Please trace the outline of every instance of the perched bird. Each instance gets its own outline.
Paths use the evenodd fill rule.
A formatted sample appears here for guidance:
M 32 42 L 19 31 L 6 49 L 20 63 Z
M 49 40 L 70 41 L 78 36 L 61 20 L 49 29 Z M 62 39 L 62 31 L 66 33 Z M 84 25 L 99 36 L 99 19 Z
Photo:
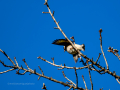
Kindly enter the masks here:
M 66 51 L 71 54 L 72 54 L 74 59 L 75 63 L 77 62 L 79 57 L 78 53 L 71 45 L 68 40 L 64 39 L 56 39 L 58 40 L 54 40 L 52 44 L 59 45 L 65 46 L 64 47 L 64 51 Z M 77 49 L 81 51 L 81 50 L 84 51 L 85 49 L 85 45 L 83 43 L 82 45 L 74 44 Z

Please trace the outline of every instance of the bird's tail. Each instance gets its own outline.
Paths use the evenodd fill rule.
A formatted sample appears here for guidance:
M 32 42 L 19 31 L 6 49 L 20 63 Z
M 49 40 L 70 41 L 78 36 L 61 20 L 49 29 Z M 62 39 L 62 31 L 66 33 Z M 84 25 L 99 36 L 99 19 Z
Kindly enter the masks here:
M 74 54 L 73 56 L 75 63 L 78 61 L 78 56 L 79 58 L 78 54 Z
M 82 51 L 85 51 L 85 46 L 86 45 L 82 44 Z
M 73 56 L 75 63 L 77 62 L 79 57 L 78 53 L 76 54 L 73 55 Z M 79 45 L 78 49 L 84 51 L 85 51 L 85 45 L 83 44 L 81 45 Z

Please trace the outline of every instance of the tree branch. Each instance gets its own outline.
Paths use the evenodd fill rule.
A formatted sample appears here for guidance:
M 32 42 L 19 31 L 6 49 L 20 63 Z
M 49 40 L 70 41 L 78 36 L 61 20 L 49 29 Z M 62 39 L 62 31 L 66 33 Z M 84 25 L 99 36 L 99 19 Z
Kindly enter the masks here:
M 78 78 L 77 74 L 76 67 L 74 67 L 76 78 L 76 87 L 78 87 Z
M 1 72 L 0 73 L 1 74 L 11 71 L 15 70 L 15 68 L 14 68 Z
M 40 56 L 38 57 L 37 58 L 42 60 L 54 66 L 59 67 L 61 68 L 58 68 L 58 70 L 66 68 L 69 69 L 74 69 L 74 67 L 69 67 L 65 65 L 64 66 L 61 64 L 62 65 L 58 65 L 49 61 L 48 61 L 45 59 L 44 59 Z M 81 69 L 88 68 L 87 64 L 86 66 L 82 67 L 76 67 L 76 69 Z M 92 64 L 88 65 L 91 66 L 92 66 Z
M 120 55 L 118 54 L 118 50 L 117 49 L 113 49 L 113 47 L 111 48 L 112 47 L 107 48 L 109 49 L 108 52 L 112 52 L 115 56 L 117 56 L 120 61 Z
M 79 54 L 83 57 L 88 60 L 93 64 L 91 65 L 95 65 L 99 68 L 103 70 L 104 69 L 104 72 L 109 74 L 113 76 L 114 76 L 114 77 L 119 79 L 120 77 L 120 76 L 117 75 L 112 73 L 112 72 L 108 70 L 109 69 L 107 61 L 105 57 L 104 52 L 103 53 L 104 58 L 106 63 L 107 69 L 107 70 L 103 68 L 103 67 L 98 64 L 91 59 L 87 57 L 87 56 L 83 54 L 78 50 L 77 49 L 74 45 L 67 37 L 60 27 L 58 23 L 51 12 L 50 8 L 49 7 L 48 2 L 45 1 L 44 5 L 46 5 L 48 9 L 49 13 L 57 26 L 57 27 L 61 32 L 63 35 L 69 42 L 72 46 L 78 53 Z M 101 35 L 101 29 L 100 31 L 100 37 Z M 102 41 L 101 42 L 100 46 L 101 44 L 102 46 Z M 101 38 L 99 39 L 103 40 Z M 104 50 L 102 49 L 101 49 L 102 51 Z
M 45 83 L 43 83 L 43 85 L 42 89 L 48 90 L 47 89 L 45 85 Z
M 28 69 L 23 68 L 21 65 L 21 68 L 18 64 L 18 66 L 14 65 L 16 66 L 11 66 L 5 65 L 1 60 L 0 63 L 4 64 L 3 65 L 3 66 L 13 68 L 2 72 L 0 72 L 0 74 L 8 72 L 13 70 L 18 69 L 18 71 L 16 71 L 16 74 L 21 75 L 23 75 L 27 72 L 31 73 L 29 74 L 34 74 L 40 77 L 38 79 L 41 77 L 45 78 L 49 80 L 60 84 L 66 86 L 76 89 L 84 90 L 86 90 L 80 87 L 78 87 L 72 86 L 68 84 L 58 80 L 54 79 L 51 77 L 45 76 L 44 74 L 40 74 L 37 72 L 35 71 L 37 70 L 34 70 L 30 69 L 25 60 L 24 58 L 23 60 L 26 65 Z M 24 72 L 25 73 L 20 73 L 19 70 L 23 70 Z M 12 62 L 14 61 L 9 58 L 8 59 Z M 0 48 L 1 52 L 3 52 L 2 50 L 1 50 Z M 9 56 L 6 54 L 5 52 L 6 56 Z M 3 53 L 3 54 L 4 54 L 5 53 Z M 15 58 L 14 57 L 14 59 L 15 59 Z M 16 62 L 17 62 L 17 61 L 16 60 Z M 42 70 L 42 72 L 43 72 L 43 71 Z
M 82 75 L 83 80 L 86 90 L 88 90 L 86 83 L 84 79 L 84 76 Z
M 91 85 L 91 90 L 93 90 L 93 85 L 91 77 L 90 69 L 89 66 L 88 61 L 87 59 L 88 70 L 90 79 Z
M 102 44 L 102 39 L 101 32 L 102 34 L 102 29 L 99 30 L 100 36 L 100 43 L 101 51 L 105 60 L 107 68 L 108 70 L 109 68 L 107 61 L 107 60 L 103 51 Z
M 76 84 L 74 82 L 67 78 L 65 74 L 64 75 L 64 71 L 62 71 L 64 77 L 69 81 L 71 81 L 69 82 L 73 84 L 71 85 L 74 85 L 76 88 Z
M 1 52 L 11 61 L 14 66 L 15 66 L 15 64 L 11 59 L 5 52 L 0 49 L 0 53 Z

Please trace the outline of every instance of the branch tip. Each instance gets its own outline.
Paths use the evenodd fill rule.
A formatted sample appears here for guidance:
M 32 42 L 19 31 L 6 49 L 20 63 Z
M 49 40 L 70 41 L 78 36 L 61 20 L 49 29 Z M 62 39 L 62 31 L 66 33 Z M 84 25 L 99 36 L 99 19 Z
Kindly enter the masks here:
M 38 78 L 39 81 L 40 77 L 40 75 Z
M 42 12 L 43 14 L 48 13 L 50 12 Z
M 102 33 L 102 29 L 101 30 L 100 28 L 99 33 Z
M 55 12 L 54 10 L 52 15 L 54 16 L 54 12 Z
M 60 29 L 58 27 L 54 27 L 54 29 Z
M 26 62 L 25 59 L 25 58 L 21 61 Z

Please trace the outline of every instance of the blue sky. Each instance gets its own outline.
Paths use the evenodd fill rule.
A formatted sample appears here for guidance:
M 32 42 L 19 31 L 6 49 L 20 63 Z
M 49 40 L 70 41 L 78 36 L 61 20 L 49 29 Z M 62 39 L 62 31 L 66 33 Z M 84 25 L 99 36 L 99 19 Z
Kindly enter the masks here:
M 72 56 L 66 52 L 64 52 L 63 47 L 51 44 L 55 39 L 60 39 L 64 38 L 59 30 L 52 28 L 56 26 L 54 22 L 49 14 L 42 14 L 43 11 L 48 12 L 47 8 L 44 4 L 44 0 L 0 0 L 0 48 L 4 51 L 10 56 L 13 61 L 15 56 L 20 66 L 23 65 L 23 67 L 27 68 L 22 60 L 24 57 L 27 63 L 31 69 L 36 69 L 37 72 L 41 73 L 38 67 L 38 65 L 41 67 L 45 75 L 53 78 L 58 80 L 66 82 L 67 80 L 62 76 L 62 71 L 64 71 L 67 77 L 75 82 L 75 74 L 74 70 L 65 69 L 63 70 L 57 70 L 57 67 L 52 66 L 36 57 L 41 56 L 47 60 L 52 62 L 51 57 L 54 57 L 55 63 L 60 65 L 65 63 L 68 66 L 73 66 L 80 67 L 84 66 L 80 63 L 75 64 Z M 67 36 L 69 38 L 74 35 L 77 44 L 85 44 L 86 48 L 85 52 L 81 52 L 91 58 L 95 61 L 101 51 L 100 47 L 99 34 L 99 29 L 102 28 L 103 30 L 102 34 L 103 44 L 103 48 L 109 65 L 110 71 L 116 71 L 116 75 L 120 75 L 119 68 L 120 62 L 112 53 L 107 52 L 109 46 L 114 48 L 120 50 L 120 41 L 119 43 L 120 35 L 119 37 L 120 29 L 120 1 L 118 0 L 73 0 L 48 0 L 49 5 L 52 11 L 56 11 L 54 15 L 57 21 L 60 21 L 60 26 Z M 42 78 L 38 81 L 36 75 L 30 75 L 27 73 L 24 75 L 17 75 L 15 69 L 14 71 L 8 72 L 0 75 L 0 82 L 1 90 L 15 89 L 19 90 L 23 89 L 36 90 L 40 89 L 41 90 L 43 81 L 46 85 L 48 90 L 65 90 L 69 87 L 65 87 L 57 83 L 55 83 L 46 79 Z M 91 72 L 94 90 L 98 90 L 103 87 L 103 90 L 119 90 L 120 86 L 115 79 L 115 78 L 107 74 L 99 75 L 97 72 L 93 71 Z M 88 70 L 84 69 L 85 70 L 78 70 L 78 75 L 79 81 L 78 83 L 79 87 L 85 87 L 82 79 L 82 75 L 84 75 L 85 80 L 89 89 L 91 88 Z M 10 61 L 0 52 L 0 60 L 4 61 L 5 64 L 12 65 Z M 99 60 L 101 65 L 105 67 L 105 62 L 102 55 Z M 4 67 L 0 63 L 0 71 L 8 70 L 8 68 Z M 24 83 L 28 83 L 33 85 L 21 85 Z M 20 85 L 13 85 L 18 82 Z M 12 85 L 9 83 L 13 83 Z

